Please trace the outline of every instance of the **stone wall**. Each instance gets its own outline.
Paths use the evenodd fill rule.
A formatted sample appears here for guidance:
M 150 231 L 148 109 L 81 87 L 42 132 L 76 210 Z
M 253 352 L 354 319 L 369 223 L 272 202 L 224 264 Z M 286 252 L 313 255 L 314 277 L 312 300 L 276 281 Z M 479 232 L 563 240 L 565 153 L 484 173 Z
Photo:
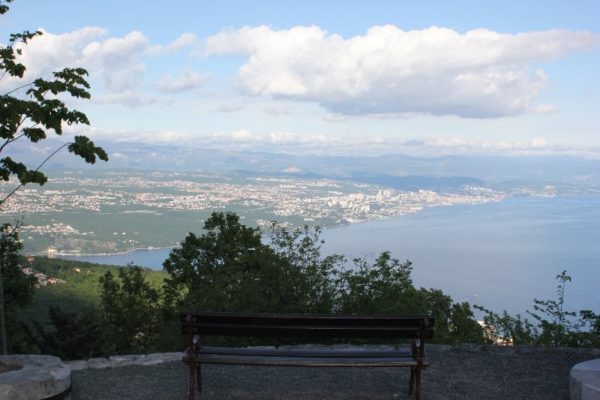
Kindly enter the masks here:
M 112 368 L 116 367 L 137 365 L 142 366 L 149 366 L 159 364 L 166 362 L 181 361 L 183 353 L 179 352 L 173 352 L 171 353 L 156 353 L 144 355 L 118 355 L 105 358 L 94 358 L 86 360 L 69 361 L 65 362 L 72 370 L 80 370 L 90 368 L 95 369 Z

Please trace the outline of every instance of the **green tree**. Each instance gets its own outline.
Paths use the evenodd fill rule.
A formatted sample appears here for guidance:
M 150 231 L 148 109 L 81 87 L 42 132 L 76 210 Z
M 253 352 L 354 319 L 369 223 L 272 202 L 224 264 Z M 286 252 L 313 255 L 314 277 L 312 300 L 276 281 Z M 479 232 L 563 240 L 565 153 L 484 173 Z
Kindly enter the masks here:
M 345 262 L 345 257 L 336 253 L 322 258 L 321 247 L 324 241 L 320 239 L 321 229 L 317 227 L 311 229 L 307 226 L 297 229 L 289 230 L 273 221 L 271 228 L 269 244 L 276 254 L 300 272 L 301 276 L 294 290 L 298 297 L 303 299 L 303 312 L 310 313 L 330 313 L 334 311 L 338 292 L 337 277 Z
M 21 324 L 19 323 L 18 314 L 19 310 L 29 305 L 33 299 L 34 287 L 36 280 L 32 275 L 26 275 L 22 272 L 19 253 L 22 247 L 22 243 L 19 239 L 17 228 L 9 224 L 4 224 L 0 226 L 0 326 L 3 354 L 6 354 L 8 350 L 15 350 L 19 349 L 20 342 L 19 337 L 22 337 Z M 13 339 L 9 344 L 8 340 L 8 336 Z
M 468 302 L 452 303 L 450 319 L 448 340 L 444 341 L 447 343 L 482 343 L 484 340 L 484 334 L 483 327 L 476 321 L 470 305 Z
M 536 344 L 538 335 L 538 330 L 531 322 L 519 314 L 512 316 L 505 310 L 501 315 L 478 305 L 473 306 L 484 313 L 483 322 L 484 320 L 484 337 L 486 342 L 490 344 L 500 344 L 529 345 Z
M 107 335 L 110 339 L 116 353 L 121 354 L 138 353 L 152 351 L 156 344 L 160 312 L 160 292 L 147 281 L 145 271 L 139 266 L 129 266 L 119 270 L 118 279 L 108 270 L 100 279 L 100 286 L 102 318 L 106 328 Z
M 165 290 L 168 300 L 176 301 L 181 304 L 214 310 L 229 306 L 239 284 L 238 277 L 231 277 L 238 270 L 237 266 L 243 266 L 253 257 L 256 250 L 262 248 L 260 234 L 257 229 L 252 229 L 240 223 L 238 216 L 232 213 L 214 213 L 204 224 L 205 233 L 200 236 L 190 232 L 178 248 L 173 249 L 163 265 L 165 270 L 172 276 L 166 282 Z
M 413 285 L 411 277 L 412 265 L 411 261 L 402 262 L 398 259 L 392 258 L 389 252 L 382 252 L 372 265 L 367 259 L 354 259 L 354 267 L 341 273 L 339 286 L 341 291 L 339 297 L 340 312 L 345 313 L 367 314 L 382 313 L 406 314 L 414 310 L 418 294 Z
M 500 315 L 480 306 L 474 307 L 484 312 L 485 334 L 487 341 L 494 343 L 508 342 L 514 344 L 529 344 L 547 346 L 600 347 L 600 316 L 589 310 L 582 310 L 578 313 L 565 309 L 565 294 L 566 284 L 572 280 L 565 270 L 556 276 L 557 284 L 557 298 L 544 300 L 534 299 L 533 311 L 526 311 L 538 323 L 536 325 L 518 314 L 513 317 L 505 311 Z
M 214 212 L 204 225 L 205 233 L 199 236 L 191 232 L 181 244 L 179 248 L 173 249 L 163 265 L 165 270 L 170 274 L 170 278 L 166 280 L 165 291 L 168 304 L 175 304 L 176 308 L 189 307 L 206 310 L 264 312 L 301 312 L 305 305 L 299 289 L 304 286 L 301 282 L 302 278 L 302 271 L 295 267 L 284 257 L 278 254 L 269 246 L 262 243 L 260 230 L 242 225 L 235 213 Z
M 28 339 L 43 354 L 48 354 L 57 356 L 64 360 L 71 360 L 84 359 L 106 355 L 107 345 L 107 338 L 103 329 L 100 317 L 95 309 L 90 308 L 81 313 L 69 313 L 54 305 L 49 305 L 49 316 L 50 320 L 48 325 L 42 324 L 38 321 L 31 321 L 36 331 L 26 328 Z
M 11 78 L 15 82 L 12 88 L 0 95 L 0 156 L 4 154 L 11 144 L 21 139 L 37 143 L 47 138 L 48 133 L 62 135 L 64 125 L 89 124 L 87 116 L 80 111 L 69 109 L 60 98 L 63 95 L 86 99 L 90 98 L 89 85 L 86 80 L 87 72 L 84 68 L 67 68 L 53 73 L 51 79 L 38 78 L 31 81 L 22 82 L 27 67 L 19 61 L 23 46 L 36 37 L 43 34 L 39 31 L 24 31 L 21 33 L 11 34 L 7 45 L 0 47 L 0 82 L 6 78 Z M 36 183 L 42 186 L 47 180 L 47 176 L 40 170 L 48 160 L 64 147 L 70 152 L 81 157 L 88 163 L 95 163 L 97 158 L 107 161 L 108 157 L 105 151 L 85 136 L 75 136 L 73 141 L 64 144 L 53 152 L 36 167 L 29 166 L 9 156 L 0 157 L 0 179 L 10 181 L 13 176 L 19 181 L 14 188 L 0 197 L 0 208 L 20 188 L 29 183 Z M 8 302 L 9 297 L 0 295 L 0 337 L 4 353 L 7 349 L 6 317 L 4 313 L 4 296 Z M 9 10 L 8 4 L 13 0 L 0 0 L 0 16 Z M 3 275 L 0 275 L 0 291 L 10 290 L 10 281 L 3 282 Z
M 483 329 L 477 322 L 468 303 L 453 303 L 451 297 L 444 294 L 441 290 L 427 289 L 416 289 L 411 278 L 412 265 L 410 261 L 401 262 L 397 258 L 392 258 L 389 252 L 383 252 L 372 264 L 364 259 L 354 259 L 354 268 L 341 273 L 340 277 L 339 310 L 344 313 L 369 314 L 425 314 L 434 316 L 435 320 L 434 330 L 435 334 L 434 341 L 444 343 L 479 343 L 483 341 Z
M 598 316 L 589 310 L 581 310 L 579 319 L 577 319 L 577 313 L 573 311 L 569 311 L 565 309 L 565 296 L 566 284 L 571 281 L 571 276 L 568 275 L 566 270 L 564 270 L 556 276 L 557 284 L 556 292 L 557 296 L 556 299 L 552 299 L 542 300 L 534 299 L 534 310 L 528 312 L 538 323 L 540 331 L 539 336 L 537 339 L 538 343 L 547 346 L 569 346 L 573 347 L 586 346 L 596 346 L 600 345 L 600 338 L 598 334 Z M 588 325 L 591 330 L 587 332 L 585 329 Z

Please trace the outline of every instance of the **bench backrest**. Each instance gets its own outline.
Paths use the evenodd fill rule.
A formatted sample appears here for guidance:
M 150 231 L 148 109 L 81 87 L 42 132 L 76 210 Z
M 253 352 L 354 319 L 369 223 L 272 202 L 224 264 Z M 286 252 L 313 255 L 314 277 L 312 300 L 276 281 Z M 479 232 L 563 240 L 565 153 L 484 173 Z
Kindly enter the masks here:
M 218 312 L 183 312 L 181 316 L 182 330 L 184 334 L 213 335 L 303 337 L 309 336 L 324 337 L 386 338 L 433 338 L 433 332 L 434 318 L 426 315 L 400 316 L 378 315 L 322 315 L 300 314 L 245 314 Z

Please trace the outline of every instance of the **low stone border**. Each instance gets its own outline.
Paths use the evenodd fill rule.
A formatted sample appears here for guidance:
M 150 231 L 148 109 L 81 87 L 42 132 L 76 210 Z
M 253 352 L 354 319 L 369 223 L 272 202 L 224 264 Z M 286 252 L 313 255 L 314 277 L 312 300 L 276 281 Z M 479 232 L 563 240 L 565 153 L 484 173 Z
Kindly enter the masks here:
M 570 370 L 570 400 L 600 400 L 600 359 L 594 359 L 577 364 Z
M 0 361 L 4 363 L 20 366 L 21 368 L 6 372 L 0 374 L 0 400 L 19 400 L 68 399 L 71 388 L 71 369 L 63 363 L 61 359 L 53 356 L 41 355 L 1 355 Z
M 525 345 L 509 346 L 469 344 L 459 344 L 451 346 L 447 345 L 437 345 L 433 344 L 426 347 L 435 347 L 441 350 L 448 349 L 470 352 L 485 352 L 511 354 L 528 354 L 551 353 L 561 353 L 584 354 L 593 357 L 600 357 L 600 348 L 566 347 L 549 347 Z
M 118 355 L 105 358 L 94 358 L 87 360 L 68 361 L 64 362 L 73 370 L 113 368 L 123 366 L 130 366 L 134 365 L 145 366 L 155 365 L 167 362 L 182 361 L 183 352 L 171 352 L 169 353 L 156 353 L 141 355 Z M 600 348 L 565 348 L 530 346 L 504 346 L 472 344 L 444 345 L 440 344 L 429 344 L 426 348 L 437 351 L 446 351 L 455 350 L 469 352 L 493 352 L 507 354 L 526 354 L 550 352 L 568 352 L 585 354 L 593 357 L 600 356 Z M 357 349 L 364 347 L 371 349 L 377 348 L 384 349 L 393 349 L 393 346 L 385 345 L 335 345 L 334 347 L 338 349 L 342 348 Z M 329 348 L 333 346 L 308 344 L 306 345 L 300 345 L 280 346 L 280 348 L 290 347 L 291 348 L 315 348 L 324 347 Z M 260 347 L 272 347 L 270 346 L 257 346 Z
M 67 361 L 66 364 L 73 370 L 80 370 L 89 368 L 94 369 L 100 369 L 134 365 L 145 366 L 155 365 L 167 362 L 181 361 L 183 354 L 180 352 L 175 352 L 171 353 L 156 353 L 144 355 L 121 355 L 111 356 L 107 358 L 94 358 L 87 360 Z

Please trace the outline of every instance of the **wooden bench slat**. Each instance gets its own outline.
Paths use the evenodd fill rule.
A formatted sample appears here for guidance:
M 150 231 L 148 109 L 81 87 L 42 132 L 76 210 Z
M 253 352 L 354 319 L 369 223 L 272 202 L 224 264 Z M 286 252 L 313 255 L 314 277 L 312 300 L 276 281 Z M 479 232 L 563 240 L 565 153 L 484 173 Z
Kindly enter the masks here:
M 280 356 L 287 357 L 338 358 L 386 358 L 413 357 L 410 349 L 371 351 L 351 350 L 325 350 L 303 349 L 272 349 L 240 348 L 210 347 L 206 346 L 201 348 L 198 354 L 202 355 L 206 354 L 221 355 L 256 356 Z
M 209 312 L 188 312 L 182 314 L 182 322 L 189 322 L 194 323 L 196 320 L 206 322 L 233 323 L 237 323 L 259 325 L 264 324 L 269 325 L 275 323 L 280 324 L 305 326 L 314 325 L 333 325 L 342 326 L 348 324 L 354 325 L 358 323 L 362 326 L 418 326 L 421 321 L 431 319 L 431 316 L 425 315 L 401 316 L 379 315 L 359 316 L 361 315 L 345 315 L 285 314 L 243 314 L 220 312 L 215 313 Z M 189 317 L 193 320 L 190 321 L 183 321 Z
M 200 354 L 196 360 L 197 363 L 208 364 L 221 364 L 279 366 L 344 367 L 372 367 L 417 366 L 417 361 L 413 358 L 409 357 L 383 358 L 375 357 L 371 358 L 363 357 L 295 357 L 275 356 L 253 355 L 235 355 L 213 354 Z
M 383 320 L 387 319 L 400 320 L 417 320 L 425 318 L 431 318 L 431 315 L 427 314 L 396 315 L 384 314 L 371 314 L 367 315 L 349 314 L 320 314 L 312 313 L 308 314 L 296 313 L 260 313 L 216 311 L 207 311 L 183 310 L 180 315 L 200 316 L 203 318 L 230 318 L 239 319 L 243 318 L 248 319 L 274 318 L 279 319 L 290 319 L 308 320 L 306 319 L 321 320 L 337 320 L 345 318 L 351 320 Z
M 402 338 L 411 337 L 418 337 L 422 332 L 426 338 L 431 338 L 433 334 L 433 330 L 425 330 L 421 332 L 413 327 L 379 326 L 367 326 L 355 325 L 337 326 L 333 325 L 321 326 L 305 325 L 301 326 L 293 325 L 257 325 L 237 323 L 215 322 L 216 323 L 205 322 L 200 323 L 187 323 L 183 328 L 183 333 L 189 333 L 190 329 L 193 334 L 215 335 L 258 336 L 329 336 L 377 337 L 398 337 Z

